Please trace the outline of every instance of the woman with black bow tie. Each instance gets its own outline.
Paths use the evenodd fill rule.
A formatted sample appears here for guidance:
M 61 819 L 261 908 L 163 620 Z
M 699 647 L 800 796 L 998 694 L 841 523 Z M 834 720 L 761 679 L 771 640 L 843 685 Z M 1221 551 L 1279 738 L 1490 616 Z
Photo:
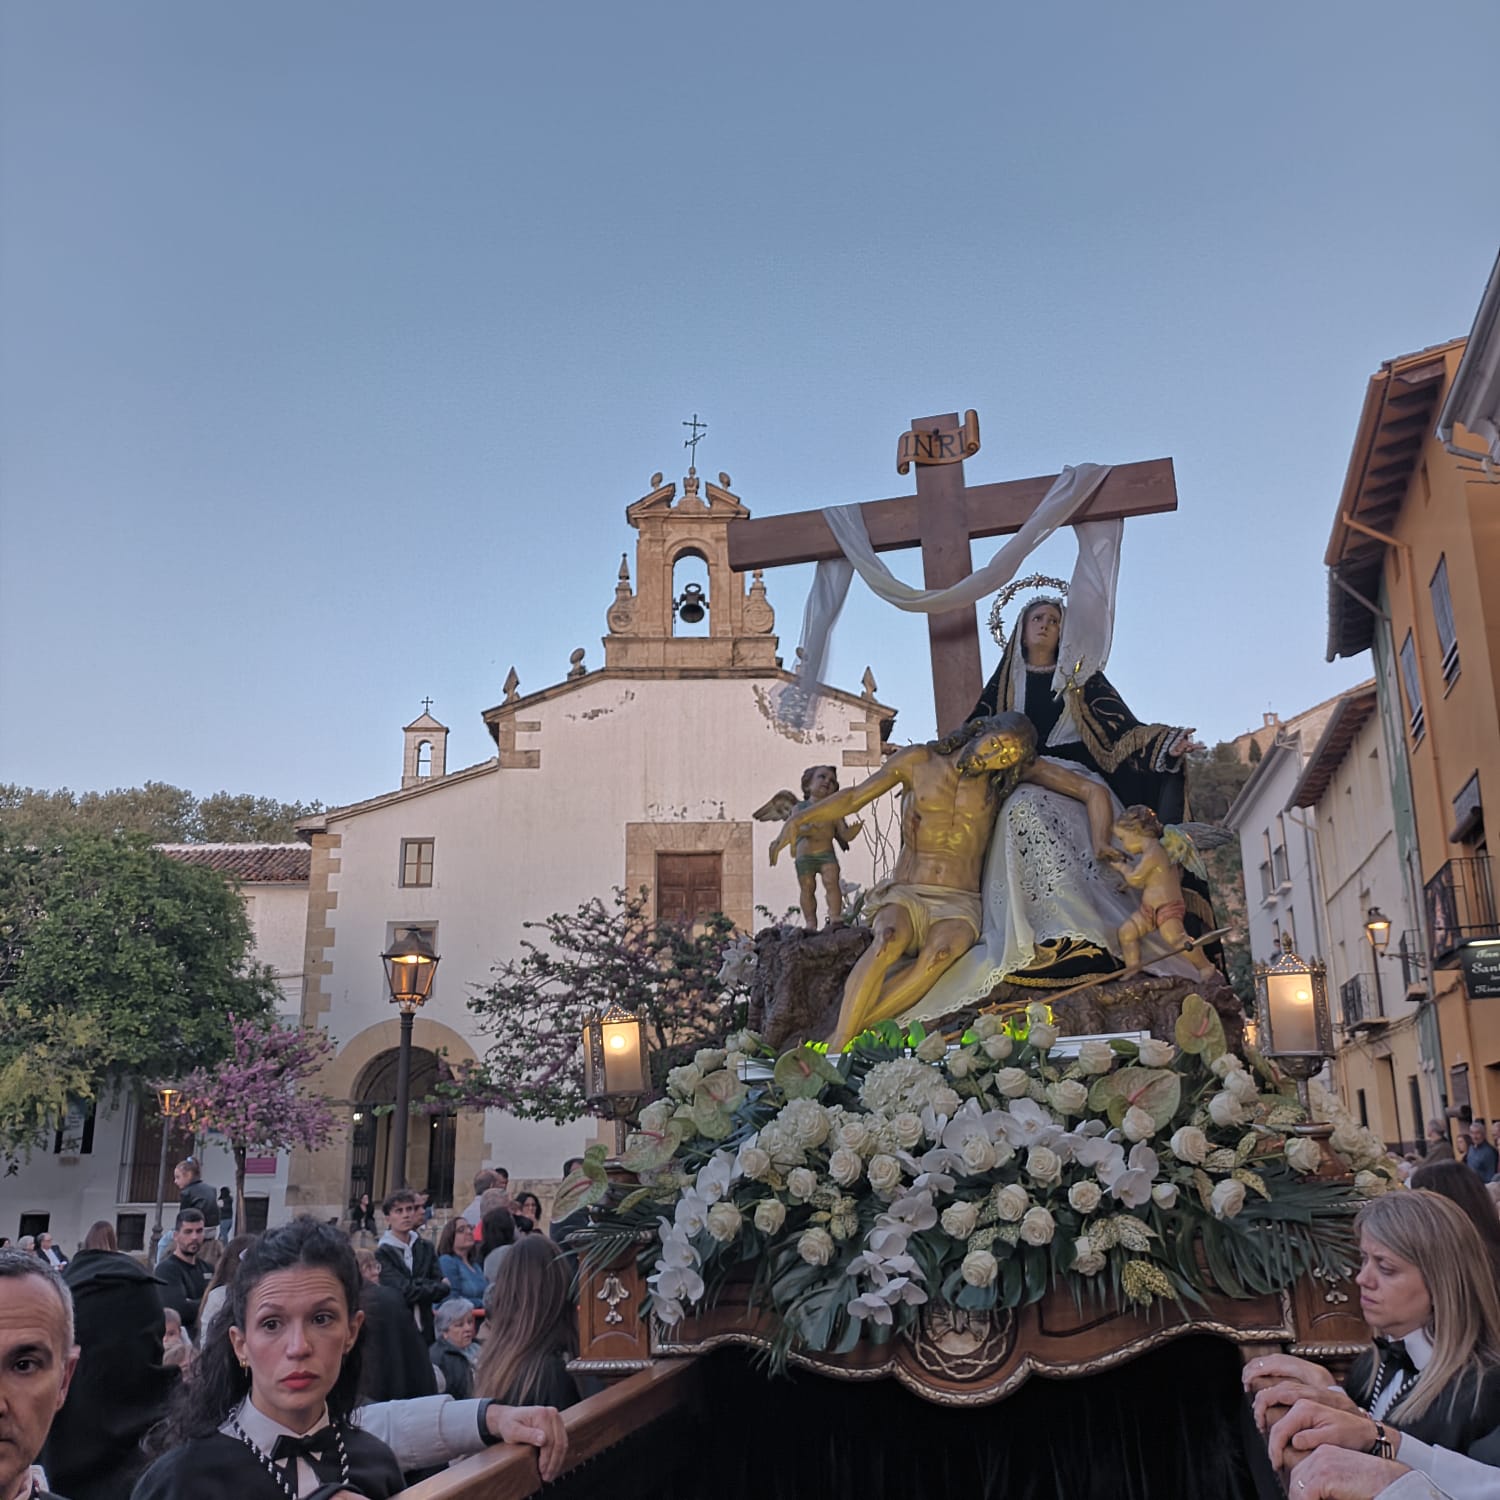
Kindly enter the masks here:
M 323 1500 L 348 1495 L 385 1500 L 403 1487 L 402 1474 L 389 1448 L 347 1421 L 359 1388 L 360 1278 L 353 1250 L 340 1231 L 306 1217 L 261 1237 L 243 1255 L 234 1281 L 228 1337 L 208 1339 L 168 1418 L 162 1446 L 176 1444 L 147 1470 L 133 1490 L 132 1500 Z
M 1264 1424 L 1273 1409 L 1290 1407 L 1270 1429 L 1271 1458 L 1277 1464 L 1294 1463 L 1324 1443 L 1376 1454 L 1421 1471 L 1456 1500 L 1500 1495 L 1500 1304 L 1484 1245 L 1470 1220 L 1450 1201 L 1429 1191 L 1395 1191 L 1366 1205 L 1356 1222 L 1361 1268 L 1357 1277 L 1363 1314 L 1374 1335 L 1373 1348 L 1357 1359 L 1341 1389 L 1322 1366 L 1279 1354 L 1252 1360 L 1245 1369 L 1246 1386 L 1256 1392 L 1256 1416 Z M 1307 1488 L 1292 1479 L 1288 1493 L 1299 1500 Z

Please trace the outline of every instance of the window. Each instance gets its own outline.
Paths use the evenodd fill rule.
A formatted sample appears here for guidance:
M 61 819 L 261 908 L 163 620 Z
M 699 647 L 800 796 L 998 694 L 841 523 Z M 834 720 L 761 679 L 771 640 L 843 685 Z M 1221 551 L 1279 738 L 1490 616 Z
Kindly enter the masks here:
M 1408 1075 L 1409 1100 L 1412 1118 L 1415 1123 L 1413 1129 L 1413 1140 L 1420 1143 L 1425 1137 L 1425 1126 L 1423 1106 L 1418 1077 L 1414 1075 Z
M 1275 884 L 1272 878 L 1272 870 L 1270 862 L 1266 861 L 1259 866 L 1263 899 L 1268 899 L 1275 894 Z
M 694 925 L 715 912 L 722 910 L 722 854 L 716 853 L 658 854 L 656 872 L 656 900 L 658 921 Z
M 433 883 L 434 839 L 408 839 L 401 842 L 401 871 L 400 886 L 405 887 L 430 887 Z
M 1407 699 L 1409 731 L 1414 741 L 1419 741 L 1424 734 L 1425 722 L 1413 635 L 1409 630 L 1400 650 L 1401 675 Z
M 1357 1094 L 1357 1104 L 1360 1126 L 1368 1128 L 1369 1124 L 1369 1119 L 1366 1093 L 1365 1089 L 1358 1089 Z
M 1286 849 L 1286 841 L 1284 817 L 1278 813 L 1276 832 L 1277 842 L 1272 851 L 1272 873 L 1277 889 L 1286 888 L 1290 883 L 1289 867 Z
M 1429 585 L 1430 595 L 1442 658 L 1442 670 L 1445 683 L 1451 684 L 1459 674 L 1460 665 L 1458 643 L 1449 587 L 1445 555 L 1440 560 Z

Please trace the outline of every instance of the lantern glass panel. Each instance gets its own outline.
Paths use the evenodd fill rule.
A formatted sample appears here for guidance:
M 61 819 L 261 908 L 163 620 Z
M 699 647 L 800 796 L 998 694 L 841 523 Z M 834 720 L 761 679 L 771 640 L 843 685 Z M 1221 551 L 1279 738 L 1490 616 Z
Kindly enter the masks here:
M 605 1092 L 611 1095 L 643 1094 L 647 1087 L 644 1076 L 644 1053 L 642 1045 L 642 1025 L 637 1019 L 625 1021 L 606 1021 L 601 1023 Z
M 1273 1055 L 1293 1053 L 1318 1054 L 1323 1050 L 1319 1043 L 1313 976 L 1309 973 L 1271 973 L 1266 976 L 1266 1003 L 1270 1050 Z

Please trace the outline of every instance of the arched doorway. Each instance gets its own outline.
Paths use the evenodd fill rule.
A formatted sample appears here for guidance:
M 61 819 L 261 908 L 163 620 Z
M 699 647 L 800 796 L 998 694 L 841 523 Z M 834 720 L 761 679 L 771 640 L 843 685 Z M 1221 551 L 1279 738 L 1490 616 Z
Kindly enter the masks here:
M 394 1179 L 390 1159 L 392 1118 L 399 1054 L 395 1048 L 379 1053 L 362 1071 L 352 1096 L 354 1110 L 351 1143 L 349 1199 L 352 1203 L 365 1191 L 378 1204 L 391 1189 Z M 453 1207 L 457 1118 L 450 1108 L 437 1113 L 414 1113 L 409 1120 L 406 1169 L 406 1185 L 428 1193 L 432 1207 Z M 414 1101 L 431 1095 L 438 1076 L 436 1053 L 414 1046 L 411 1053 L 410 1096 Z

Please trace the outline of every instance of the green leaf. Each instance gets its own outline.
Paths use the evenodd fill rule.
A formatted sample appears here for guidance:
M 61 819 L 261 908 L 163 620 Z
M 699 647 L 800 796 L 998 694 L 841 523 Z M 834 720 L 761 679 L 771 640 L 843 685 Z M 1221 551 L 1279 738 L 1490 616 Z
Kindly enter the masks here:
M 1222 1022 L 1216 1010 L 1194 992 L 1185 998 L 1175 1030 L 1175 1039 L 1182 1052 L 1203 1056 L 1210 1063 L 1227 1050 Z
M 605 1167 L 606 1147 L 596 1144 L 587 1148 L 583 1161 L 563 1182 L 553 1203 L 552 1216 L 554 1221 L 585 1207 L 590 1207 L 602 1201 L 608 1193 L 608 1180 Z

